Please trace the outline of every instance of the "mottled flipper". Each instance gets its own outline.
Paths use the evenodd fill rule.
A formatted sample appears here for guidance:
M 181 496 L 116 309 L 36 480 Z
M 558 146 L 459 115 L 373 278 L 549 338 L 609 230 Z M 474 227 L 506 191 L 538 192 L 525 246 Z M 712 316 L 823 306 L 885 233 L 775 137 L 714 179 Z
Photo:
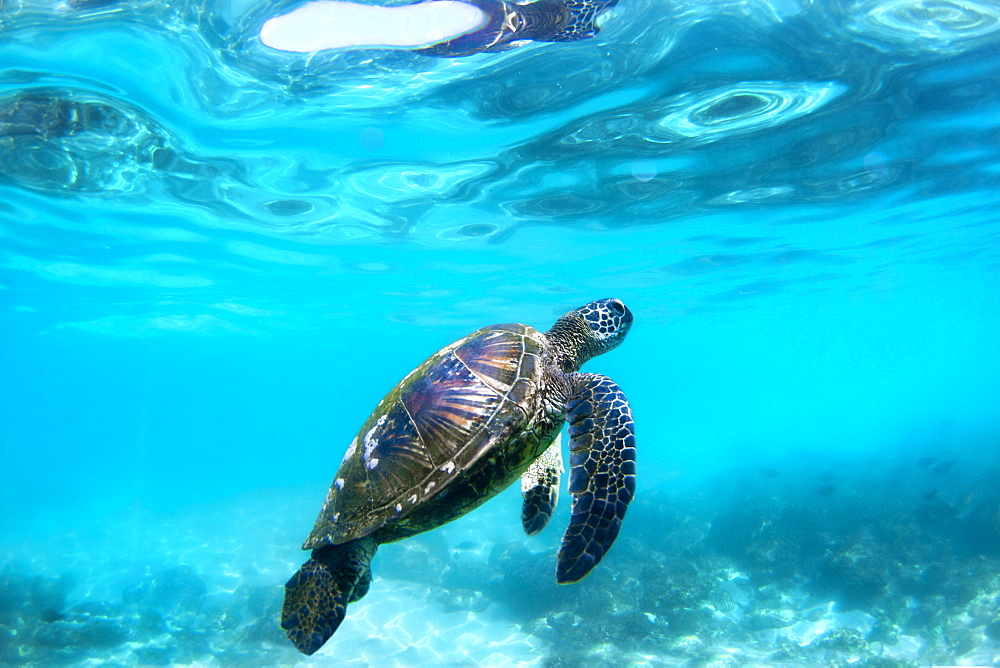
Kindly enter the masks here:
M 548 42 L 561 42 L 581 40 L 595 36 L 600 30 L 595 24 L 597 17 L 604 11 L 618 4 L 618 0 L 559 0 L 558 4 L 563 5 L 568 16 L 562 17 L 557 21 L 552 21 L 549 27 L 532 26 L 532 32 L 531 39 Z M 536 7 L 546 9 L 535 13 L 542 14 L 544 10 L 549 16 L 558 16 L 557 12 L 547 7 L 544 3 L 536 1 L 521 5 L 522 11 L 526 13 L 530 12 Z M 539 20 L 532 15 L 534 22 Z
M 567 419 L 569 423 L 571 472 L 569 490 L 573 497 L 572 517 L 563 539 L 558 556 L 557 581 L 561 584 L 579 581 L 599 562 L 615 540 L 635 488 L 635 444 L 633 418 L 624 392 L 609 378 L 596 374 L 574 374 L 577 392 L 568 403 Z
M 314 550 L 311 557 L 285 585 L 285 595 L 281 618 L 281 626 L 297 649 L 307 655 L 313 654 L 331 637 L 345 617 L 347 604 L 357 601 L 367 593 L 371 580 L 370 561 L 378 546 L 373 539 L 366 537 L 338 545 L 331 545 Z
M 529 536 L 539 533 L 547 524 L 558 501 L 560 477 L 563 471 L 560 433 L 551 444 L 531 465 L 521 478 L 523 501 L 521 520 L 525 531 Z

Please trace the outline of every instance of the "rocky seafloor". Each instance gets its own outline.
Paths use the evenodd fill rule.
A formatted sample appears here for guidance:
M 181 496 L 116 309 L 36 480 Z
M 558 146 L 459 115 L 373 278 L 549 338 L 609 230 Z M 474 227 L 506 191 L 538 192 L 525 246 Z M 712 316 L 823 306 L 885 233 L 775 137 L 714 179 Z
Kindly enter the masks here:
M 955 459 L 924 455 L 888 463 L 843 462 L 820 469 L 777 466 L 724 472 L 691 487 L 665 483 L 639 492 L 614 550 L 584 581 L 568 587 L 554 583 L 555 551 L 566 513 L 566 502 L 541 539 L 518 536 L 517 496 L 509 493 L 460 522 L 399 544 L 382 547 L 374 564 L 376 580 L 368 597 L 348 608 L 348 619 L 324 650 L 307 661 L 322 665 L 525 665 L 554 666 L 815 664 L 855 666 L 1000 665 L 1000 471 Z M 9 543 L 0 572 L 0 663 L 7 665 L 287 665 L 307 660 L 287 644 L 277 622 L 283 584 L 304 556 L 295 548 L 314 511 L 311 495 L 271 492 L 188 511 L 167 521 L 137 510 L 102 528 Z

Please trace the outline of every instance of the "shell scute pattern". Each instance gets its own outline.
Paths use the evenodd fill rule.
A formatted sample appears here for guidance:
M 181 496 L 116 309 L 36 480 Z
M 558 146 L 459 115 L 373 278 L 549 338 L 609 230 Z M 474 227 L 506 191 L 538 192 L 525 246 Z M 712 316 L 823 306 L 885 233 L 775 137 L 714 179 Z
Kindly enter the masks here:
M 538 386 L 540 334 L 525 325 L 499 325 L 485 328 L 438 352 L 400 382 L 383 400 L 358 433 L 334 478 L 341 483 L 332 485 L 313 531 L 305 543 L 305 549 L 343 542 L 369 534 L 390 521 L 398 521 L 429 498 L 446 493 L 447 484 L 514 433 L 520 433 L 533 413 Z
M 487 385 L 502 395 L 508 395 L 518 382 L 534 380 L 536 373 L 536 361 L 541 348 L 537 333 L 522 325 L 497 325 L 480 330 L 482 335 L 472 337 L 455 351 L 456 355 L 472 373 Z M 527 411 L 531 407 L 525 403 L 523 397 L 516 397 L 514 401 Z

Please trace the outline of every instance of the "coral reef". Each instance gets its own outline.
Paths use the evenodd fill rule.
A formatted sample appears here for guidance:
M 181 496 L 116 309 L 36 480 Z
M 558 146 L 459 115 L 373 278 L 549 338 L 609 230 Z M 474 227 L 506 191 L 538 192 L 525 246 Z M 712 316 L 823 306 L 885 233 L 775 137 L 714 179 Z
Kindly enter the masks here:
M 759 471 L 733 470 L 685 491 L 666 486 L 639 494 L 616 546 L 587 578 L 570 586 L 556 585 L 553 572 L 559 532 L 549 530 L 543 538 L 520 539 L 515 514 L 507 540 L 480 537 L 492 520 L 473 516 L 451 527 L 383 548 L 376 557 L 373 596 L 352 606 L 356 635 L 343 641 L 358 661 L 412 657 L 426 633 L 437 634 L 443 646 L 467 648 L 469 661 L 504 656 L 507 629 L 520 628 L 518 661 L 544 666 L 681 664 L 695 666 L 791 663 L 815 665 L 900 666 L 935 664 L 995 665 L 1000 657 L 1000 496 L 996 469 L 926 466 L 920 463 L 854 467 L 851 476 L 770 466 Z M 153 665 L 185 664 L 214 661 L 222 665 L 274 665 L 300 661 L 276 622 L 284 590 L 275 575 L 292 570 L 296 554 L 277 560 L 251 545 L 255 560 L 267 568 L 227 567 L 227 586 L 195 565 L 132 566 L 110 578 L 112 596 L 97 596 L 85 570 L 40 574 L 23 562 L 0 564 L 0 665 L 69 665 L 90 662 Z M 162 549 L 169 552 L 172 539 L 162 536 Z M 405 612 L 394 602 L 406 600 Z
M 87 600 L 67 606 L 67 595 L 73 587 L 73 578 L 30 576 L 14 564 L 0 570 L 0 664 L 69 665 L 89 659 L 155 666 L 194 662 L 214 655 L 222 662 L 237 665 L 255 661 L 272 662 L 274 646 L 283 647 L 284 636 L 276 622 L 281 603 L 282 587 L 240 587 L 228 608 L 210 608 L 205 605 L 207 586 L 192 568 L 184 566 L 167 569 L 124 589 L 120 604 Z

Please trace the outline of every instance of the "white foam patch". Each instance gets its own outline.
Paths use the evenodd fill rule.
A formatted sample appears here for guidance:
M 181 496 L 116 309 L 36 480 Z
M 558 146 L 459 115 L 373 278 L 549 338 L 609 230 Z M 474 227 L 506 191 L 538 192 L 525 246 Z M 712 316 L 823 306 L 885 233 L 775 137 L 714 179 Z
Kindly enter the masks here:
M 306 53 L 329 49 L 376 46 L 409 48 L 425 46 L 449 40 L 477 29 L 486 23 L 487 17 L 481 10 L 469 4 L 452 0 L 436 0 L 397 7 L 384 7 L 331 0 L 319 0 L 302 6 L 287 14 L 270 19 L 261 27 L 260 38 L 265 45 L 276 50 Z

